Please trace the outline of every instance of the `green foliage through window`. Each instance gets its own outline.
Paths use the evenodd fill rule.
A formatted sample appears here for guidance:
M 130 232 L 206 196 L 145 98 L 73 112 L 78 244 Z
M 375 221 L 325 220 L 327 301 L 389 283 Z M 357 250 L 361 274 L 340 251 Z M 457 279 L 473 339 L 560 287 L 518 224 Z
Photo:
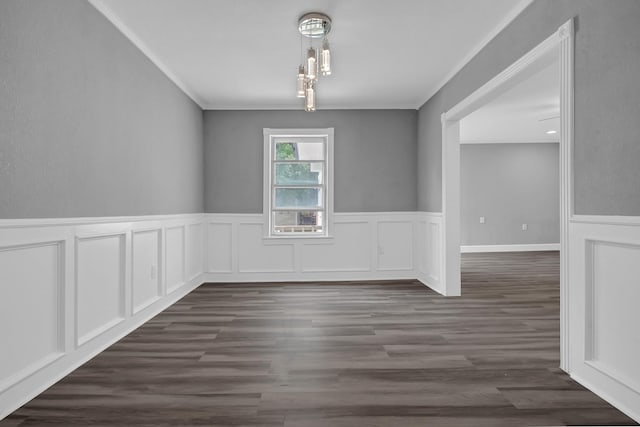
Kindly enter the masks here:
M 315 185 L 322 184 L 320 174 L 321 173 L 311 170 L 311 163 L 277 163 L 275 166 L 275 185 Z
M 276 143 L 276 160 L 297 160 L 297 143 Z

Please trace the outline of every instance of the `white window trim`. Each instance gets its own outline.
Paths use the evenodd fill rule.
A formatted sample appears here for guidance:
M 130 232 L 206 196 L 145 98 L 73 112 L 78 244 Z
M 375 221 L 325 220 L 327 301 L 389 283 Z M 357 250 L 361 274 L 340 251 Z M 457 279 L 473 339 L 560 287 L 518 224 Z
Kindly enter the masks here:
M 305 128 L 301 129 L 263 128 L 263 134 L 264 138 L 263 149 L 263 222 L 264 238 L 269 240 L 304 239 L 331 239 L 333 230 L 334 202 L 334 128 Z M 326 213 L 324 233 L 319 235 L 310 235 L 306 234 L 296 235 L 291 234 L 283 235 L 276 235 L 272 234 L 272 217 L 271 213 L 272 181 L 272 172 L 271 174 L 272 158 L 271 160 L 273 139 L 282 137 L 319 137 L 326 138 L 327 144 L 326 162 L 325 193 Z

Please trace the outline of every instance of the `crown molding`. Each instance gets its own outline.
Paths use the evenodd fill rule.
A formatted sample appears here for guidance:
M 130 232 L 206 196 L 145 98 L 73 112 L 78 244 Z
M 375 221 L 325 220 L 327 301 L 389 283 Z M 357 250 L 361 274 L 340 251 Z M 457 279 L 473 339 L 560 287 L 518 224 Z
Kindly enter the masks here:
M 186 95 L 201 108 L 204 108 L 204 101 L 199 98 L 182 80 L 175 75 L 165 63 L 161 61 L 133 30 L 127 26 L 105 2 L 101 0 L 89 0 L 89 3 L 96 9 L 122 33 L 127 38 L 170 80 Z
M 202 107 L 204 111 L 260 111 L 264 110 L 271 111 L 284 111 L 288 110 L 297 111 L 302 111 L 300 105 L 287 105 L 269 104 L 263 105 L 209 104 L 205 103 Z M 347 106 L 343 105 L 332 104 L 322 105 L 321 108 L 317 108 L 316 112 L 324 111 L 343 110 L 417 110 L 414 104 L 410 103 L 380 104 L 370 103 L 368 104 L 356 104 Z
M 465 55 L 461 61 L 433 88 L 423 100 L 415 109 L 419 109 L 440 90 L 465 66 L 483 49 L 501 32 L 525 9 L 535 0 L 521 0 L 479 43 Z
M 96 9 L 122 33 L 127 38 L 185 94 L 203 110 L 270 110 L 297 109 L 298 106 L 287 106 L 270 104 L 257 106 L 253 105 L 234 105 L 209 103 L 202 99 L 184 82 L 161 60 L 153 52 L 131 28 L 127 26 L 109 6 L 102 0 L 87 0 Z M 526 8 L 535 0 L 521 0 L 500 22 L 497 26 L 470 51 L 463 58 L 428 94 L 417 106 L 411 101 L 389 105 L 363 105 L 357 104 L 348 106 L 332 105 L 323 106 L 323 110 L 331 110 L 342 109 L 346 110 L 369 109 L 407 109 L 418 110 L 436 93 L 447 83 L 487 45 L 497 35 L 519 15 Z

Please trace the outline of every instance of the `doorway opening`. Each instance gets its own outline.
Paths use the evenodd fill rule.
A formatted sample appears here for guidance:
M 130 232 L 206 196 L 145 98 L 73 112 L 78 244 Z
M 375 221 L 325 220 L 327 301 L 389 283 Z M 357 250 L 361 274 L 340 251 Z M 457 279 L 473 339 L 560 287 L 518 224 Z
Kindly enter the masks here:
M 460 162 L 461 120 L 490 103 L 511 90 L 557 63 L 557 70 L 559 85 L 559 109 L 557 130 L 560 173 L 559 180 L 560 282 L 560 368 L 570 373 L 568 350 L 568 278 L 567 259 L 568 223 L 572 208 L 572 188 L 570 170 L 572 139 L 573 109 L 573 21 L 570 20 L 560 27 L 556 32 L 487 83 L 442 115 L 442 158 L 443 170 L 442 175 L 443 245 L 441 249 L 444 271 L 444 294 L 450 296 L 461 295 L 461 185 Z

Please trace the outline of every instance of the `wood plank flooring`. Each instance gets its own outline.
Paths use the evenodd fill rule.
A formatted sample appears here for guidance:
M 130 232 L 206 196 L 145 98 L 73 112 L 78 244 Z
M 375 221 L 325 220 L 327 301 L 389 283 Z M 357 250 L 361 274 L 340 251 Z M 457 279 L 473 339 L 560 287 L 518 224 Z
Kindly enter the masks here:
M 557 252 L 530 253 L 468 254 L 463 256 L 463 298 L 444 298 L 415 281 L 318 283 L 233 284 L 204 285 L 114 345 L 5 419 L 0 426 L 94 425 L 103 426 L 183 426 L 208 425 L 312 427 L 321 426 L 468 426 L 637 425 L 631 420 L 559 371 L 559 261 Z

